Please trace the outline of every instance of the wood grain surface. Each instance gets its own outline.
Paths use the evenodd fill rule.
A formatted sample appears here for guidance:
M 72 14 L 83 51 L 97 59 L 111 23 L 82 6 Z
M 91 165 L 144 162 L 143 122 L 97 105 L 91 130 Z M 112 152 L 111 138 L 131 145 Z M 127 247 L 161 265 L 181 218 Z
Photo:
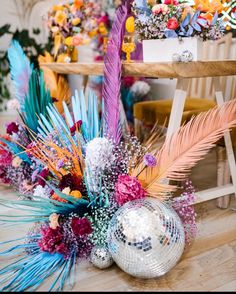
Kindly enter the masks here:
M 205 77 L 228 76 L 236 75 L 236 60 L 218 60 L 216 61 L 200 61 L 185 63 L 180 62 L 178 63 L 147 63 L 139 62 L 123 63 L 123 76 L 137 76 L 153 78 L 192 78 Z M 65 74 L 99 75 L 103 75 L 103 66 L 104 66 L 102 62 L 95 62 L 93 63 L 41 63 L 41 68 L 46 67 L 58 73 Z
M 223 210 L 216 208 L 216 201 L 213 200 L 195 205 L 197 213 L 197 220 L 198 230 L 197 237 L 191 245 L 187 247 L 179 263 L 167 274 L 163 277 L 149 280 L 136 279 L 123 272 L 115 265 L 108 269 L 104 270 L 95 269 L 89 262 L 79 262 L 76 271 L 76 283 L 72 289 L 66 288 L 70 291 L 92 291 L 96 292 L 107 291 L 206 291 L 236 291 L 236 212 L 230 209 L 236 207 L 236 199 L 232 197 L 230 208 Z M 197 166 L 193 168 L 191 178 L 196 190 L 200 190 L 212 187 L 216 185 L 216 153 L 214 149 Z M 17 227 L 13 226 L 6 228 L 0 226 L 0 242 L 25 236 L 29 228 L 29 225 L 18 225 Z M 9 199 L 16 199 L 17 195 L 8 187 L 0 185 L 0 198 Z M 0 269 L 11 262 L 11 259 L 7 256 L 0 256 Z M 15 116 L 0 116 L 0 130 L 3 126 L 3 122 L 11 121 Z M 10 208 L 0 207 L 1 214 L 13 215 L 16 212 Z M 46 291 L 49 289 L 53 276 L 37 290 Z M 0 251 L 5 249 L 1 246 Z

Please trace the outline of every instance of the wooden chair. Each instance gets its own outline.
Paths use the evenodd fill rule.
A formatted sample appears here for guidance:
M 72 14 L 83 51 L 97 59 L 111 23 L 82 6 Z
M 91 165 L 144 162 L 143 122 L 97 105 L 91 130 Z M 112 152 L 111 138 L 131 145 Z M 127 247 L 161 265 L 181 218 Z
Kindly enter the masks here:
M 200 79 L 192 79 L 189 84 L 188 91 L 189 96 L 186 101 L 182 118 L 182 123 L 188 121 L 192 116 L 208 110 L 216 105 L 213 83 L 214 83 L 213 78 L 202 78 Z M 158 125 L 168 124 L 173 100 L 171 99 L 140 102 L 134 105 L 135 133 L 142 141 L 143 137 L 143 129 L 147 126 L 153 126 L 158 121 Z M 209 41 L 203 43 L 203 60 L 229 59 L 232 41 L 232 33 L 227 33 L 221 40 L 213 42 Z M 223 185 L 228 179 L 227 163 L 222 160 L 224 157 L 223 152 L 224 147 L 219 147 L 217 150 L 219 160 L 218 171 L 218 185 Z M 234 97 L 233 88 L 234 87 L 229 87 L 229 83 L 233 84 L 232 78 L 222 77 L 221 76 L 220 81 L 224 96 L 226 95 L 227 99 Z M 222 208 L 226 206 L 225 203 L 229 203 L 227 196 L 217 198 L 217 205 Z M 222 146 L 223 142 L 219 142 L 219 146 Z M 231 91 L 228 90 L 231 88 Z M 198 98 L 203 97 L 205 98 Z

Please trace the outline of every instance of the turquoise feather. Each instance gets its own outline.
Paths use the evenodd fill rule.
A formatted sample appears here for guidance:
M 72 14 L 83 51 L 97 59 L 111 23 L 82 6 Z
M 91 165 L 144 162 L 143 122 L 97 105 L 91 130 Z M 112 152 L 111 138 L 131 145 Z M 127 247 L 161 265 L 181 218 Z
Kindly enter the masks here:
M 33 70 L 33 71 L 30 78 L 29 85 L 29 90 L 25 98 L 24 105 L 24 112 L 21 113 L 22 120 L 29 129 L 36 133 L 38 133 L 38 119 L 40 115 L 41 114 L 45 116 L 47 112 L 47 107 L 52 101 L 49 90 L 47 90 L 45 86 L 43 72 L 41 71 Z
M 28 94 L 29 82 L 32 71 L 29 60 L 25 54 L 22 48 L 18 42 L 14 40 L 11 44 L 7 52 L 10 65 L 10 72 L 14 87 L 15 88 L 16 96 L 20 104 L 20 107 L 21 111 L 24 111 L 24 101 L 27 94 Z
M 71 137 L 75 144 L 77 144 L 77 139 L 76 135 L 71 135 L 70 129 L 74 124 L 75 122 L 82 121 L 82 125 L 81 128 L 82 132 L 82 136 L 86 142 L 91 140 L 98 136 L 100 131 L 101 125 L 98 109 L 98 104 L 96 95 L 91 91 L 89 92 L 88 103 L 88 110 L 87 108 L 85 98 L 83 91 L 81 91 L 79 96 L 78 91 L 75 91 L 75 95 L 71 98 L 72 104 L 72 113 L 70 112 L 68 107 L 64 101 L 63 104 L 65 119 L 60 115 L 58 111 L 54 105 L 49 105 L 47 108 L 47 115 L 43 114 L 40 114 L 40 119 L 38 122 L 38 132 L 45 137 L 49 135 L 53 129 L 57 131 L 61 139 L 66 145 L 69 150 L 71 144 L 68 136 Z

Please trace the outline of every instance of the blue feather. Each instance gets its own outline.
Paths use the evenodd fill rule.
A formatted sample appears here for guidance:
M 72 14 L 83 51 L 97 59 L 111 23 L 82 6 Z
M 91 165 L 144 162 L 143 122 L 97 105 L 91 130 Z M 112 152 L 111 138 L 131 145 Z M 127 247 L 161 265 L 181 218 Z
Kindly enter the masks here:
M 10 64 L 10 70 L 11 78 L 12 78 L 16 93 L 16 97 L 20 103 L 20 107 L 21 111 L 24 111 L 24 102 L 25 98 L 28 93 L 29 86 L 29 82 L 32 71 L 29 60 L 24 53 L 22 48 L 18 42 L 14 40 L 15 41 L 12 41 L 11 45 L 8 50 L 8 57 Z
M 38 245 L 38 239 L 42 236 L 38 235 L 27 237 L 34 241 L 14 246 L 12 246 L 0 254 L 4 255 L 9 254 L 15 259 L 10 264 L 0 269 L 0 278 L 1 291 L 19 292 L 27 290 L 36 290 L 48 277 L 52 276 L 55 272 L 59 271 L 59 273 L 50 286 L 49 291 L 53 291 L 57 285 L 58 287 L 56 291 L 63 290 L 66 280 L 72 275 L 73 280 L 72 283 L 74 283 L 75 266 L 76 262 L 76 256 L 75 252 L 72 252 L 69 258 L 65 260 L 64 256 L 58 253 L 51 254 L 46 252 L 41 252 Z M 31 254 L 22 256 L 28 250 L 30 250 Z M 17 241 L 24 238 L 17 238 L 8 242 Z M 16 261 L 15 254 L 20 255 Z

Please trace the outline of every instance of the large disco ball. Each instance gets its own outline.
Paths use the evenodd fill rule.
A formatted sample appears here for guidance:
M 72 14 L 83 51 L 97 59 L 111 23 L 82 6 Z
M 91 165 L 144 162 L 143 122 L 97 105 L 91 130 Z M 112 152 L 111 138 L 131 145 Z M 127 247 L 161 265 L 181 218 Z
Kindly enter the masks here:
M 135 277 L 144 278 L 155 278 L 163 275 L 176 265 L 183 252 L 185 244 L 185 236 L 183 227 L 180 219 L 174 210 L 166 204 L 154 198 L 146 198 L 128 202 L 118 210 L 111 220 L 108 232 L 108 248 L 116 264 L 125 272 Z

